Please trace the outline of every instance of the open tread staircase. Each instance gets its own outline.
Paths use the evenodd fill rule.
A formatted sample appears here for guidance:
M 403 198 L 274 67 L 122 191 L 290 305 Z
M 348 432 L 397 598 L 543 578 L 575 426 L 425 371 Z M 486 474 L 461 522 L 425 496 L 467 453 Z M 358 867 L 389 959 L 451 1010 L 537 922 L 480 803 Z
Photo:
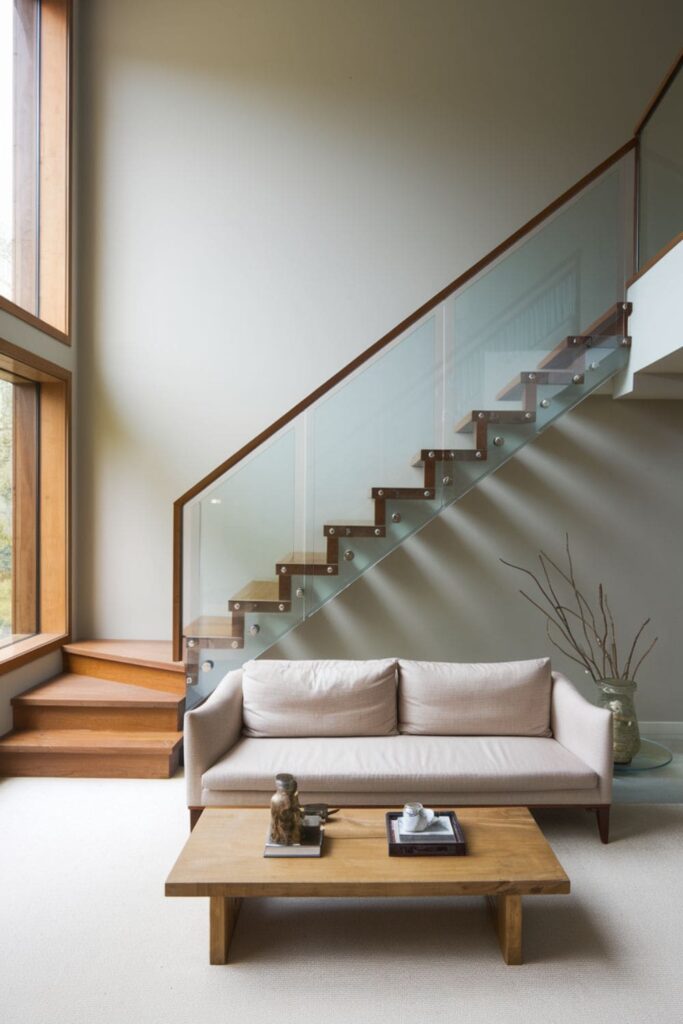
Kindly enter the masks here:
M 413 487 L 371 486 L 369 495 L 375 507 L 374 522 L 337 522 L 325 524 L 322 531 L 327 550 L 314 552 L 298 551 L 287 553 L 274 565 L 276 580 L 253 580 L 227 600 L 229 615 L 197 621 L 185 629 L 188 673 L 197 671 L 197 655 L 200 647 L 244 648 L 245 616 L 250 613 L 285 614 L 291 611 L 293 576 L 338 576 L 340 564 L 339 540 L 354 538 L 381 539 L 387 537 L 387 502 L 433 502 L 437 497 L 437 466 L 442 465 L 441 485 L 452 485 L 460 463 L 486 462 L 489 456 L 489 428 L 511 425 L 517 428 L 535 428 L 537 422 L 538 388 L 548 387 L 563 390 L 585 384 L 586 355 L 594 348 L 628 347 L 627 322 L 632 309 L 629 303 L 619 302 L 592 325 L 586 334 L 567 336 L 531 370 L 520 371 L 496 396 L 497 401 L 520 401 L 519 409 L 472 409 L 454 425 L 454 434 L 473 435 L 473 448 L 420 449 L 409 464 L 423 474 L 422 485 Z M 400 515 L 394 514 L 394 521 L 400 520 Z

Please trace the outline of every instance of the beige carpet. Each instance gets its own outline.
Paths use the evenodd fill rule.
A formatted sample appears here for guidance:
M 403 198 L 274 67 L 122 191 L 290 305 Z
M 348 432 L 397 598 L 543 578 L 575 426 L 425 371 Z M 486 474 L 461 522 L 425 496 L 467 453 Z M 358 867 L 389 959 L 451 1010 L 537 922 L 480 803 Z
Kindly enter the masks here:
M 571 896 L 528 898 L 525 905 L 525 966 L 505 968 L 481 899 L 430 901 L 263 901 L 244 907 L 233 944 L 234 965 L 212 968 L 207 964 L 208 901 L 163 898 L 163 881 L 187 832 L 181 778 L 169 782 L 17 779 L 0 781 L 0 1020 L 5 1024 L 211 1024 L 215 1022 L 297 1024 L 303 1020 L 360 1024 L 429 1021 L 541 1024 L 660 1024 L 683 1020 L 683 805 L 624 805 L 614 808 L 614 841 L 606 848 L 598 843 L 593 817 L 581 812 L 545 812 L 541 824 L 573 882 Z

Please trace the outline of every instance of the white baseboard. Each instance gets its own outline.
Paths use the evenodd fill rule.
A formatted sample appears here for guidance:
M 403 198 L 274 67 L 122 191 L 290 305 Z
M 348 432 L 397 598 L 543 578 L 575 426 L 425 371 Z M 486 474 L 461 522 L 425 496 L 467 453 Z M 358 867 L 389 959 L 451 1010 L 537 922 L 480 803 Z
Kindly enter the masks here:
M 650 722 L 640 721 L 639 724 L 641 735 L 655 739 L 659 737 L 683 737 L 683 722 L 679 721 L 663 722 Z

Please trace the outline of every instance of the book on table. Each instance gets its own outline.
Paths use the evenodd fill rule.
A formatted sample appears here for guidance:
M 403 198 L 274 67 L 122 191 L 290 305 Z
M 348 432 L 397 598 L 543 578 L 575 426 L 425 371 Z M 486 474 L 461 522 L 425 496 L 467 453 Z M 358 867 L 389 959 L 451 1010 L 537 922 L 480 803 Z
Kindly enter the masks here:
M 402 827 L 402 812 L 388 812 L 386 816 L 387 837 L 390 856 L 461 856 L 467 853 L 465 837 L 459 822 L 454 812 L 438 812 L 433 822 L 425 829 L 419 832 L 407 832 Z
M 315 826 L 304 826 L 301 830 L 301 841 L 296 844 L 279 844 L 271 841 L 270 829 L 268 829 L 263 857 L 297 858 L 302 857 L 320 857 L 322 853 L 322 847 L 324 835 L 324 828 L 320 825 Z

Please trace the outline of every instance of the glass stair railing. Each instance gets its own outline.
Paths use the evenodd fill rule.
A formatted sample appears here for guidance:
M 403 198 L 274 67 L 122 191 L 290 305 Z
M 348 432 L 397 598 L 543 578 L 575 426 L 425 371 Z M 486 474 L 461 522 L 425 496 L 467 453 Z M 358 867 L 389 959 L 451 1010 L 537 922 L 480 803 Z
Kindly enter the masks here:
M 211 692 L 226 672 L 261 654 L 363 574 L 623 367 L 629 343 L 624 285 L 633 265 L 632 225 L 626 212 L 633 204 L 633 151 L 627 146 L 545 218 L 480 270 L 468 273 L 420 312 L 405 328 L 346 371 L 240 457 L 236 456 L 176 503 L 178 592 L 175 623 L 182 632 L 191 704 Z

